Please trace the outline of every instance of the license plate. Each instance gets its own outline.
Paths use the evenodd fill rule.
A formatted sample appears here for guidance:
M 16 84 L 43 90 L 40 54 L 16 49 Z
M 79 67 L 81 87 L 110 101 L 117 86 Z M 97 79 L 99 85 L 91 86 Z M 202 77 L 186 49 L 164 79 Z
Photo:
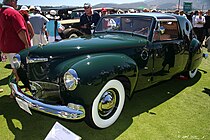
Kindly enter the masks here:
M 27 103 L 27 102 L 24 101 L 16 97 L 17 98 L 15 98 L 20 108 L 27 112 L 28 113 L 32 115 L 32 114 Z

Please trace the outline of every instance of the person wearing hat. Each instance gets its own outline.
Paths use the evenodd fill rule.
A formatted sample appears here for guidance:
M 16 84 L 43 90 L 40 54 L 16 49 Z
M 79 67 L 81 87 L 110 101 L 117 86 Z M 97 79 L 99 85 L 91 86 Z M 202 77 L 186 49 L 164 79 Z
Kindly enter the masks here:
M 179 15 L 184 17 L 187 18 L 187 17 L 184 11 L 182 9 L 179 13 Z
M 85 34 L 91 35 L 89 34 L 91 34 L 92 26 L 96 26 L 100 18 L 100 15 L 96 12 L 92 10 L 92 7 L 90 3 L 85 3 L 84 6 L 85 13 L 80 17 L 80 23 L 81 31 Z
M 35 10 L 35 8 L 32 4 L 29 8 L 29 15 L 30 15 L 34 14 Z
M 143 12 L 150 12 L 149 9 L 145 8 L 144 7 Z
M 107 9 L 106 8 L 102 8 L 101 11 L 101 16 L 103 16 L 107 15 Z
M 64 28 L 59 21 L 56 21 L 60 18 L 59 17 L 55 15 L 58 13 L 54 10 L 50 10 L 50 15 L 48 15 L 49 22 L 47 22 L 46 26 L 48 34 L 48 42 L 53 42 L 61 40 L 61 38 L 59 34 L 57 34 L 61 32 L 65 29 Z
M 21 5 L 20 12 L 21 10 L 29 12 L 29 10 L 27 6 L 23 5 L 22 7 Z
M 131 13 L 135 13 L 135 10 L 133 9 L 129 9 L 128 12 Z
M 47 40 L 45 32 L 45 26 L 48 21 L 49 23 L 49 20 L 44 16 L 40 14 L 41 12 L 41 8 L 39 7 L 35 7 L 35 11 L 34 14 L 30 15 L 29 20 L 31 23 L 33 27 L 34 31 L 34 37 L 32 39 L 33 45 L 35 45 L 44 44 L 44 45 L 48 43 Z
M 23 5 L 23 7 L 22 5 L 19 11 L 19 13 L 23 16 L 25 21 L 26 21 L 27 25 L 27 27 L 30 37 L 30 39 L 32 39 L 34 35 L 34 30 L 31 23 L 30 24 L 29 17 L 29 13 L 28 15 L 29 11 L 29 10 L 27 6 Z

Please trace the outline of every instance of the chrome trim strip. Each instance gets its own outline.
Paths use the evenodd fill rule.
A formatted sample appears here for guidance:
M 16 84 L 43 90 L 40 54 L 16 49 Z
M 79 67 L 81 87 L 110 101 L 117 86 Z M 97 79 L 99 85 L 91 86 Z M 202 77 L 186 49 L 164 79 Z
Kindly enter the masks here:
M 85 117 L 85 110 L 83 106 L 77 104 L 69 103 L 74 105 L 73 106 L 69 106 L 53 105 L 48 104 L 40 102 L 40 101 L 33 99 L 27 96 L 20 90 L 19 92 L 18 87 L 14 82 L 11 81 L 10 83 L 10 87 L 13 93 L 14 93 L 16 97 L 24 101 L 28 104 L 29 108 L 42 112 L 56 116 L 61 118 L 73 120 L 77 120 L 81 119 Z M 75 105 L 76 107 L 76 108 L 74 107 Z
M 26 57 L 26 62 L 29 63 L 33 63 L 46 62 L 50 59 L 46 58 L 34 58 Z

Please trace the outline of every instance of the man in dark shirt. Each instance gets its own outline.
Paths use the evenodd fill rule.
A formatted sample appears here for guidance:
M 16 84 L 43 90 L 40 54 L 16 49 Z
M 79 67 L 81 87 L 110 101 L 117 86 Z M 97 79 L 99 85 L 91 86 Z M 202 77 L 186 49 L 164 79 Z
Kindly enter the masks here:
M 205 17 L 206 23 L 204 25 L 205 30 L 206 34 L 205 34 L 207 38 L 210 36 L 210 9 L 209 11 L 208 9 L 207 14 Z
M 205 33 L 206 37 L 205 45 L 207 48 L 208 52 L 210 52 L 210 10 L 208 10 L 207 15 L 205 17 L 206 22 L 204 26 L 205 27 L 205 31 L 206 35 Z
M 89 35 L 91 34 L 91 31 L 92 27 L 90 26 L 96 26 L 100 18 L 100 16 L 97 12 L 93 11 L 92 12 L 92 8 L 91 4 L 87 3 L 85 3 L 84 6 L 85 13 L 80 17 L 80 27 L 82 32 L 86 34 L 90 34 Z

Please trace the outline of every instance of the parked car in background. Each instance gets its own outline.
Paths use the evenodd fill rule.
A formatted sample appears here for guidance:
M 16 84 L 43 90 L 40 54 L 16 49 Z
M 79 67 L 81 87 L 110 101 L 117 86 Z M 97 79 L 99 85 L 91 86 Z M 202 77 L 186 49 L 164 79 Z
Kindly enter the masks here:
M 82 34 L 84 33 L 80 32 L 80 14 L 82 13 L 79 13 L 76 11 L 73 10 L 78 9 L 78 7 L 44 7 L 43 6 L 42 11 L 46 17 L 50 17 L 49 12 L 51 10 L 55 10 L 56 12 L 56 20 L 60 22 L 63 27 L 65 27 L 65 30 L 61 33 L 59 33 L 62 39 L 70 38 L 74 38 L 80 36 L 84 35 Z
M 126 97 L 131 98 L 134 92 L 141 90 L 162 81 L 167 80 L 180 73 L 185 73 L 191 78 L 195 77 L 203 55 L 200 43 L 194 36 L 192 25 L 186 18 L 176 15 L 156 13 L 133 13 L 131 14 L 117 14 L 107 15 L 101 18 L 92 36 L 85 36 L 73 39 L 68 39 L 42 46 L 33 46 L 32 48 L 24 50 L 15 56 L 13 62 L 21 79 L 23 84 L 29 87 L 31 94 L 25 93 L 15 81 L 14 79 L 10 81 L 10 86 L 19 104 L 24 104 L 24 109 L 30 113 L 30 108 L 52 115 L 67 119 L 73 120 L 84 119 L 91 127 L 98 128 L 107 128 L 117 121 L 123 109 Z
M 80 17 L 82 13 L 82 12 L 75 10 L 79 8 L 78 7 L 74 7 L 72 8 L 63 8 L 59 10 L 58 9 L 58 14 L 60 17 L 60 22 L 65 28 L 65 29 L 62 34 L 61 36 L 63 38 L 61 39 L 72 38 L 78 37 L 83 35 L 83 34 L 80 30 Z
M 60 22 L 65 28 L 65 30 L 64 30 L 62 38 L 64 39 L 69 38 L 75 38 L 83 35 L 83 34 L 80 30 L 80 17 L 84 12 L 84 8 L 80 8 L 76 7 L 78 8 L 74 8 L 68 9 L 69 8 L 64 9 L 60 9 L 58 12 L 58 14 L 61 18 Z M 107 13 L 111 13 L 116 10 L 113 8 L 108 7 L 106 8 L 107 12 Z M 94 8 L 93 11 L 95 11 L 99 13 L 101 13 L 102 8 Z

